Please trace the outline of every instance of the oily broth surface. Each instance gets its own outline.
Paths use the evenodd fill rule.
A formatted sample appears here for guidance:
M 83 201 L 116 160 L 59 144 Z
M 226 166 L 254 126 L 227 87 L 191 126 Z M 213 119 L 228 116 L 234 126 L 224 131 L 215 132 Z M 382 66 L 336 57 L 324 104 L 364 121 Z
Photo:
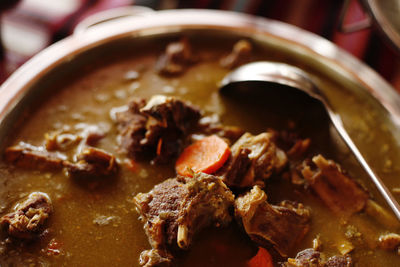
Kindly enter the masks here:
M 155 57 L 144 55 L 105 65 L 89 72 L 82 78 L 70 82 L 58 93 L 47 100 L 19 130 L 12 144 L 21 140 L 36 145 L 42 144 L 45 133 L 66 125 L 73 127 L 79 123 L 100 124 L 111 129 L 98 146 L 116 155 L 121 160 L 121 168 L 118 176 L 95 183 L 78 182 L 67 178 L 61 173 L 50 173 L 17 169 L 0 162 L 0 186 L 1 214 L 6 213 L 15 203 L 32 191 L 47 192 L 53 201 L 54 211 L 48 223 L 49 232 L 42 242 L 29 244 L 1 245 L 3 252 L 0 256 L 0 262 L 5 264 L 24 265 L 30 264 L 62 266 L 108 266 L 114 264 L 121 266 L 137 266 L 140 251 L 150 248 L 143 230 L 143 224 L 139 222 L 132 201 L 133 196 L 140 192 L 147 192 L 156 184 L 174 175 L 173 164 L 164 166 L 152 166 L 146 163 L 136 163 L 135 171 L 128 170 L 123 163 L 124 155 L 119 154 L 116 144 L 116 131 L 109 116 L 110 108 L 127 104 L 127 99 L 132 96 L 148 98 L 155 94 L 173 95 L 192 102 L 208 113 L 218 113 L 224 123 L 239 126 L 255 134 L 269 128 L 284 129 L 292 120 L 299 123 L 299 133 L 313 139 L 313 152 L 322 152 L 329 157 L 338 160 L 355 177 L 366 177 L 346 151 L 342 150 L 334 139 L 324 116 L 319 114 L 321 109 L 310 107 L 310 112 L 276 112 L 288 108 L 262 98 L 254 105 L 251 96 L 232 98 L 218 94 L 217 85 L 227 71 L 219 66 L 216 60 L 210 60 L 197 64 L 179 78 L 163 79 L 153 72 Z M 191 251 L 177 263 L 183 266 L 243 266 L 246 260 L 254 254 L 255 249 L 246 236 L 235 226 L 224 229 L 212 229 L 199 236 Z M 297 200 L 312 208 L 311 230 L 297 250 L 312 247 L 312 239 L 319 235 L 324 244 L 324 250 L 328 255 L 338 253 L 337 243 L 345 239 L 343 221 L 325 208 L 315 196 L 293 187 L 285 181 L 275 179 L 269 184 L 267 191 L 270 202 L 277 203 L 284 199 Z M 394 254 L 380 250 L 373 251 L 362 249 L 352 254 L 361 266 L 392 266 L 400 261 Z M 356 224 L 363 225 L 374 238 L 385 230 L 367 217 L 349 219 Z M 62 243 L 62 254 L 58 256 L 49 256 L 42 251 L 52 238 Z M 139 80 L 127 80 L 123 77 L 129 70 L 142 70 Z M 293 99 L 288 99 L 293 109 L 305 107 Z M 209 53 L 208 58 L 217 58 L 217 54 Z M 268 59 L 275 56 L 270 54 L 259 58 Z M 6 246 L 12 249 L 3 250 Z M 335 86 L 327 82 L 327 86 Z M 340 90 L 336 90 L 339 98 Z

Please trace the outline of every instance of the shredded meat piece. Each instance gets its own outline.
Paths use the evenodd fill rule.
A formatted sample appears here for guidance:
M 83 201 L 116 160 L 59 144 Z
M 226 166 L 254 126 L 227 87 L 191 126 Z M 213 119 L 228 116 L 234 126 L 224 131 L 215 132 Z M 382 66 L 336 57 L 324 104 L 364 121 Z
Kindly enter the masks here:
M 130 157 L 141 160 L 146 159 L 152 159 L 156 163 L 165 163 L 174 159 L 179 153 L 181 149 L 183 140 L 188 133 L 190 129 L 196 125 L 200 117 L 200 110 L 187 103 L 172 97 L 168 97 L 160 95 L 156 95 L 151 98 L 148 103 L 141 99 L 135 99 L 129 104 L 129 108 L 125 111 L 116 113 L 115 117 L 118 124 L 119 136 L 119 142 L 122 149 L 128 152 Z
M 22 142 L 21 141 L 18 145 L 7 148 L 5 152 L 5 161 L 12 164 L 22 168 L 33 168 L 41 170 L 55 170 L 63 168 L 63 162 L 66 158 L 66 156 L 60 153 L 56 152 L 51 152 L 47 151 L 44 147 L 39 146 L 35 146 Z
M 211 225 L 226 225 L 231 221 L 231 217 L 229 213 L 229 208 L 233 205 L 234 195 L 218 177 L 201 173 L 195 174 L 193 178 L 177 176 L 179 177 L 169 179 L 157 185 L 149 193 L 139 193 L 134 199 L 135 204 L 140 215 L 140 219 L 144 222 L 144 228 L 153 249 L 161 250 L 163 255 L 172 253 L 181 249 L 186 249 L 191 245 L 192 237 L 202 229 Z
M 303 162 L 309 149 L 311 142 L 310 138 L 304 139 L 300 138 L 297 133 L 290 131 L 276 131 L 272 129 L 268 129 L 268 132 L 272 134 L 274 142 L 277 146 L 285 152 L 289 160 L 289 166 L 286 172 L 281 176 L 289 180 L 295 185 L 304 185 L 305 181 L 301 174 Z
M 386 250 L 394 250 L 400 246 L 400 235 L 395 233 L 388 233 L 390 234 L 385 234 L 380 236 L 379 239 L 379 243 L 380 247 Z
M 105 129 L 99 125 L 92 125 L 84 123 L 80 123 L 75 126 L 75 131 L 71 131 L 70 129 L 63 129 L 51 132 L 45 134 L 45 146 L 48 151 L 54 151 L 56 150 L 61 151 L 65 151 L 76 148 L 77 145 L 81 146 L 84 145 L 95 146 L 101 139 L 105 137 L 106 133 L 106 129 Z
M 50 199 L 48 195 L 44 193 L 40 192 L 32 192 L 25 201 L 16 205 L 13 212 L 7 214 L 0 218 L 0 225 L 6 228 L 9 235 L 17 238 L 24 239 L 31 239 L 37 237 L 40 233 L 46 220 L 52 212 L 52 204 Z
M 289 258 L 283 265 L 283 266 L 288 267 L 318 267 L 323 266 L 321 257 L 321 253 L 310 248 L 311 249 L 306 249 L 298 253 L 295 258 Z
M 155 266 L 160 267 L 166 267 L 171 265 L 172 263 L 172 256 L 170 255 L 165 255 L 165 253 L 166 252 L 155 249 L 150 249 L 152 250 L 146 250 L 140 253 L 139 264 L 142 266 L 147 267 L 151 267 Z
M 78 135 L 76 135 L 68 133 L 63 133 L 59 131 L 55 131 L 57 132 L 46 133 L 45 136 L 45 145 L 46 149 L 50 151 L 59 150 L 66 150 L 80 142 L 82 138 Z
M 292 203 L 288 201 L 283 202 L 280 206 L 270 205 L 267 201 L 267 196 L 263 190 L 258 186 L 254 186 L 251 191 L 240 197 L 235 200 L 235 216 L 237 221 L 242 224 L 247 234 L 256 242 L 262 246 L 266 246 L 271 243 L 277 251 L 283 256 L 287 256 L 298 242 L 305 236 L 309 229 L 309 220 L 310 214 L 309 210 L 299 203 Z
M 285 151 L 287 155 L 290 160 L 298 160 L 304 158 L 312 141 L 308 138 L 304 139 L 300 138 L 298 134 L 294 132 L 290 131 L 278 131 L 271 129 L 267 131 L 273 135 L 273 140 L 279 148 Z
M 142 139 L 144 139 L 146 131 L 147 117 L 139 111 L 140 109 L 145 106 L 146 102 L 144 99 L 138 98 L 133 98 L 129 103 L 125 110 L 121 110 L 121 108 L 115 108 L 110 112 L 114 113 L 113 119 L 115 120 L 118 126 L 119 135 L 118 140 L 119 145 L 123 151 L 128 152 L 130 157 L 132 157 L 135 159 L 139 159 L 148 157 L 151 150 L 152 149 L 140 143 Z
M 367 193 L 354 181 L 351 178 L 344 174 L 339 165 L 330 160 L 326 160 L 323 156 L 320 155 L 313 157 L 312 162 L 316 165 L 317 170 L 313 171 L 311 165 L 305 165 L 302 171 L 302 174 L 306 180 L 326 205 L 333 211 L 337 213 L 350 215 L 360 211 L 364 208 L 369 197 Z
M 115 156 L 101 149 L 96 148 L 92 147 L 85 147 L 77 157 L 77 163 L 71 163 L 67 161 L 64 164 L 67 170 L 69 175 L 73 177 L 99 177 L 110 176 L 116 174 L 118 170 L 118 167 Z
M 197 61 L 197 58 L 193 54 L 191 50 L 191 46 L 186 38 L 182 38 L 179 42 L 170 43 L 166 48 L 165 53 L 160 56 L 156 64 L 156 69 L 159 74 L 166 76 L 174 76 L 179 75 L 186 71 L 188 67 Z
M 337 255 L 330 257 L 326 262 L 324 266 L 325 267 L 349 267 L 353 266 L 352 260 L 350 256 L 346 256 Z
M 352 260 L 350 256 L 343 256 L 337 255 L 333 256 L 326 260 L 326 256 L 324 254 L 314 250 L 310 248 L 302 251 L 297 254 L 295 258 L 290 258 L 281 266 L 286 267 L 349 267 L 353 266 L 352 264 Z
M 241 40 L 234 44 L 234 45 L 231 53 L 228 55 L 222 58 L 220 61 L 221 66 L 230 69 L 237 67 L 242 64 L 246 63 L 250 59 L 252 48 L 252 46 L 250 42 L 246 40 Z
M 272 135 L 269 133 L 264 133 L 254 136 L 249 133 L 245 133 L 239 140 L 235 142 L 231 149 L 231 155 L 227 162 L 217 173 L 223 177 L 225 183 L 230 186 L 239 187 L 249 187 L 258 184 L 262 186 L 265 180 L 269 178 L 272 174 L 280 172 L 287 163 L 287 158 L 284 152 L 278 148 L 272 141 Z

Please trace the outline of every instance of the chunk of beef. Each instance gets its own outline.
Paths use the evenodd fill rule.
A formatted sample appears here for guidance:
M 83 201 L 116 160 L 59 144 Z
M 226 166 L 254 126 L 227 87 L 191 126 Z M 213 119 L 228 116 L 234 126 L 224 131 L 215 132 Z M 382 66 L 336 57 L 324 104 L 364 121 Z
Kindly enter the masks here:
M 45 136 L 45 146 L 48 151 L 60 150 L 64 151 L 74 146 L 80 142 L 82 138 L 78 135 L 73 134 L 69 133 L 64 133 L 60 131 L 55 131 L 57 132 L 46 133 Z
M 146 267 L 151 267 L 155 266 L 160 267 L 166 267 L 171 265 L 172 263 L 172 259 L 173 259 L 171 255 L 166 255 L 166 252 L 155 249 L 150 249 L 152 250 L 147 250 L 143 251 L 140 255 L 139 262 L 140 265 Z
M 340 166 L 330 160 L 326 160 L 323 156 L 320 155 L 313 157 L 312 161 L 315 165 L 317 169 L 312 171 L 312 165 L 305 165 L 302 171 L 302 174 L 306 180 L 326 205 L 334 212 L 342 214 L 352 214 L 361 211 L 365 206 L 369 197 L 367 193 L 354 181 L 341 170 Z
M 322 253 L 310 248 L 311 249 L 306 249 L 298 253 L 295 258 L 290 258 L 281 266 L 288 267 L 352 267 L 352 260 L 350 256 L 339 256 L 335 255 L 326 260 L 326 256 Z
M 298 242 L 305 236 L 309 229 L 309 221 L 310 211 L 301 204 L 293 203 L 286 201 L 279 206 L 271 205 L 267 202 L 267 196 L 263 190 L 258 186 L 254 186 L 251 191 L 240 197 L 235 200 L 235 215 L 238 222 L 243 225 L 245 232 L 256 242 L 261 246 L 265 246 L 272 244 L 277 251 L 283 256 L 287 256 Z
M 45 134 L 45 146 L 48 151 L 66 151 L 74 149 L 78 146 L 87 145 L 91 146 L 95 146 L 101 139 L 105 137 L 108 127 L 100 122 L 98 125 L 93 125 L 85 123 L 79 123 L 75 125 L 73 131 L 68 125 L 64 125 L 61 129 L 51 132 Z
M 395 233 L 387 233 L 389 234 L 384 234 L 379 237 L 379 243 L 380 247 L 386 250 L 394 250 L 400 246 L 400 235 Z
M 78 154 L 76 159 L 77 161 L 76 163 L 72 163 L 67 161 L 64 164 L 66 168 L 69 175 L 73 177 L 101 177 L 110 176 L 116 174 L 118 170 L 118 167 L 115 156 L 101 149 L 96 148 L 92 147 L 86 147 Z
M 290 131 L 277 131 L 270 129 L 267 131 L 274 135 L 273 136 L 274 143 L 281 149 L 285 152 L 289 160 L 289 166 L 286 172 L 281 176 L 289 180 L 295 185 L 304 185 L 305 181 L 301 173 L 303 162 L 309 149 L 311 142 L 310 138 L 304 139 L 300 138 L 297 133 Z
M 188 133 L 190 129 L 196 125 L 200 117 L 200 111 L 191 105 L 175 98 L 157 95 L 151 98 L 147 104 L 142 100 L 135 100 L 130 103 L 130 108 L 126 111 L 116 113 L 116 119 L 120 135 L 120 145 L 129 155 L 135 159 L 152 159 L 157 163 L 165 163 L 174 159 L 180 152 L 183 140 Z
M 32 192 L 25 201 L 16 205 L 13 212 L 7 214 L 0 218 L 0 224 L 7 229 L 9 235 L 17 238 L 24 239 L 31 239 L 39 235 L 42 230 L 46 220 L 47 220 L 53 209 L 51 201 L 48 195 L 44 193 L 40 192 Z
M 267 131 L 273 135 L 273 139 L 277 146 L 283 150 L 284 150 L 290 160 L 294 161 L 295 160 L 304 159 L 307 152 L 312 141 L 308 138 L 304 139 L 300 138 L 298 134 L 294 132 L 290 131 L 277 131 L 270 129 Z
M 213 225 L 219 226 L 228 224 L 231 220 L 229 209 L 233 205 L 234 195 L 218 177 L 201 173 L 195 174 L 193 178 L 183 177 L 171 178 L 155 186 L 150 192 L 138 194 L 134 199 L 135 204 L 140 215 L 140 219 L 144 222 L 144 228 L 153 249 L 160 250 L 164 256 L 186 248 L 191 245 L 192 237 L 202 229 L 208 226 Z
M 194 124 L 196 124 L 200 117 L 200 111 L 196 108 L 188 103 L 186 103 L 173 97 L 169 97 L 161 95 L 154 95 L 149 101 L 146 106 L 141 109 L 141 112 L 156 120 L 157 124 L 165 128 L 171 128 L 176 129 L 185 134 Z
M 289 258 L 283 265 L 283 266 L 288 267 L 322 267 L 323 265 L 321 257 L 321 253 L 310 248 L 302 251 L 297 254 L 295 258 Z
M 241 40 L 234 44 L 233 48 L 230 54 L 222 58 L 220 61 L 221 66 L 230 69 L 232 69 L 236 67 L 249 61 L 251 55 L 252 47 L 251 43 L 249 41 L 245 40 Z
M 220 121 L 218 114 L 212 114 L 214 115 L 202 117 L 199 121 L 197 126 L 190 138 L 192 142 L 200 140 L 208 136 L 212 135 L 216 135 L 222 138 L 229 144 L 231 144 L 238 140 L 245 132 L 240 128 L 235 126 L 231 126 L 223 125 Z
M 269 178 L 272 174 L 280 172 L 283 169 L 287 162 L 287 158 L 284 152 L 278 148 L 272 141 L 272 135 L 269 133 L 264 133 L 254 136 L 249 133 L 245 133 L 231 148 L 231 155 L 227 162 L 220 170 L 218 174 L 222 176 L 224 180 L 229 186 L 240 187 L 249 187 L 258 184 L 263 186 L 265 180 Z
M 165 52 L 160 56 L 156 64 L 156 69 L 159 74 L 166 76 L 174 76 L 179 75 L 186 71 L 188 67 L 197 61 L 197 58 L 193 54 L 191 50 L 191 46 L 186 38 L 182 38 L 180 41 L 171 43 L 167 45 Z
M 129 103 L 124 109 L 119 108 L 115 108 L 111 111 L 112 117 L 118 126 L 118 133 L 119 131 L 118 141 L 120 148 L 125 152 L 129 153 L 130 156 L 136 159 L 139 159 L 148 157 L 151 150 L 151 148 L 141 144 L 141 140 L 143 140 L 146 132 L 147 116 L 146 116 L 140 112 L 140 109 L 145 106 L 146 102 L 144 99 L 138 98 L 133 98 Z
M 335 255 L 335 256 L 330 257 L 326 262 L 324 266 L 325 267 L 349 267 L 353 266 L 352 259 L 350 256 Z
M 55 170 L 63 168 L 63 162 L 66 158 L 66 156 L 60 153 L 56 152 L 51 152 L 47 151 L 44 147 L 39 146 L 35 146 L 22 142 L 21 141 L 18 145 L 7 148 L 5 152 L 5 161 L 12 164 L 22 168 L 32 168 L 42 170 Z

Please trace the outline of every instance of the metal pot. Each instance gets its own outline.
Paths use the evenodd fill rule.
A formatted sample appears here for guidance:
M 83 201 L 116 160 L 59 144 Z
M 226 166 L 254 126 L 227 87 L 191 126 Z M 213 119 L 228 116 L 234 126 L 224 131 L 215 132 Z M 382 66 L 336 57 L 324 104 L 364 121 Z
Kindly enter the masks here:
M 101 23 L 88 23 L 84 26 L 79 27 L 75 34 L 47 48 L 18 69 L 0 88 L 0 140 L 5 140 L 17 122 L 21 120 L 21 114 L 28 106 L 40 104 L 51 90 L 51 84 L 63 77 L 90 63 L 90 58 L 101 55 L 103 50 L 113 48 L 126 49 L 130 46 L 120 44 L 136 43 L 140 40 L 149 39 L 156 41 L 163 38 L 185 34 L 203 36 L 212 42 L 212 37 L 225 35 L 249 38 L 283 56 L 287 62 L 299 66 L 309 72 L 328 97 L 333 106 L 342 116 L 346 127 L 371 166 L 382 178 L 389 188 L 400 186 L 396 178 L 400 176 L 400 171 L 395 167 L 388 168 L 387 163 L 391 162 L 393 167 L 400 157 L 400 97 L 390 85 L 372 69 L 349 54 L 323 38 L 290 25 L 281 22 L 225 11 L 197 10 L 169 10 L 144 13 L 138 16 L 113 15 L 120 18 Z M 389 147 L 390 151 L 383 151 L 381 147 Z M 4 148 L 5 142 L 1 141 L 0 148 Z

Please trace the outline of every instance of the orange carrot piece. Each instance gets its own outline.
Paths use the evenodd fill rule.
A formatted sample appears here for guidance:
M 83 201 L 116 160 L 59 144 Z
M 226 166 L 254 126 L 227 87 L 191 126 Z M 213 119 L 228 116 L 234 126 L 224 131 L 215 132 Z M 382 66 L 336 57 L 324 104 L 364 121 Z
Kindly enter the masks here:
M 261 247 L 259 247 L 259 249 L 256 255 L 247 262 L 246 267 L 274 267 L 272 257 L 269 252 L 265 249 Z
M 228 144 L 222 139 L 216 135 L 212 135 L 205 138 L 196 142 L 184 149 L 177 161 L 175 167 L 178 174 L 191 177 L 193 172 L 203 172 L 209 174 L 216 172 L 220 168 L 221 168 L 228 158 L 230 154 L 230 150 Z
M 156 152 L 156 156 L 157 155 L 159 156 L 161 153 L 162 146 L 163 140 L 161 137 L 158 141 Z

